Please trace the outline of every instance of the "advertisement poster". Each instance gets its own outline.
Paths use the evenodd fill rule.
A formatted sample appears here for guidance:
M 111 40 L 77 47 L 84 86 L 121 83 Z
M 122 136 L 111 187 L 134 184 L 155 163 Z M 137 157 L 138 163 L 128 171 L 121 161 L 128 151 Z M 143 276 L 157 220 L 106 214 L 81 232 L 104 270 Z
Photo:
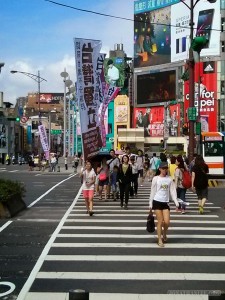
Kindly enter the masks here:
M 38 128 L 39 133 L 40 137 L 41 144 L 47 160 L 49 159 L 49 151 L 48 138 L 46 132 L 46 130 L 44 125 L 39 125 Z
M 189 56 L 190 38 L 190 30 L 189 26 L 190 20 L 190 6 L 191 0 L 185 0 L 185 4 L 181 1 L 135 1 L 134 8 L 135 13 L 134 18 L 134 67 L 138 68 L 157 65 L 174 62 L 182 60 L 187 60 Z M 220 1 L 212 3 L 206 0 L 197 1 L 194 10 L 194 28 L 193 37 L 204 36 L 209 40 L 208 44 L 201 52 L 201 56 L 213 56 L 220 55 L 220 33 L 221 27 L 220 14 Z M 185 5 L 187 4 L 189 8 Z
M 201 56 L 213 56 L 220 55 L 220 31 L 221 27 L 220 22 L 220 1 L 216 1 L 215 3 L 211 3 L 206 0 L 200 0 L 196 5 L 194 9 L 194 24 L 196 24 L 193 35 L 194 38 L 200 36 L 204 36 L 209 40 L 208 44 L 201 52 Z M 189 27 L 190 17 L 190 9 L 181 2 L 172 6 L 171 7 L 171 24 L 174 26 L 171 26 L 171 36 L 173 36 L 173 40 L 171 43 L 171 62 L 188 59 L 189 55 L 189 51 L 190 43 L 189 39 L 190 33 Z M 190 6 L 190 1 L 184 1 Z
M 164 137 L 164 126 L 166 125 L 169 130 L 169 136 L 179 136 L 180 130 L 180 104 L 175 105 L 171 105 L 166 109 L 162 106 L 147 108 L 135 108 L 134 114 L 133 127 L 136 128 L 144 128 L 144 137 Z
M 202 63 L 203 62 L 195 64 L 195 106 L 200 114 L 200 120 L 202 127 L 202 131 L 217 131 L 217 85 L 216 66 L 216 62 L 210 61 Z M 187 110 L 189 106 L 189 81 L 186 81 L 184 85 L 184 91 L 185 101 L 184 105 L 185 109 L 185 122 L 189 121 L 187 120 Z M 200 91 L 200 101 L 198 101 L 198 91 Z
M 101 47 L 101 41 L 95 40 L 80 39 L 74 38 L 75 50 L 76 67 L 77 79 L 77 96 L 79 104 L 80 118 L 82 120 L 81 125 L 81 131 L 84 155 L 84 160 L 89 159 L 98 153 L 100 148 L 102 147 L 102 143 L 99 119 L 98 116 L 99 102 L 100 102 L 98 89 L 99 90 L 98 76 L 96 73 L 98 61 L 99 56 Z
M 125 95 L 120 95 L 115 99 L 114 106 L 114 119 L 115 123 L 125 123 L 127 124 L 129 120 L 128 121 L 129 107 L 129 98 Z

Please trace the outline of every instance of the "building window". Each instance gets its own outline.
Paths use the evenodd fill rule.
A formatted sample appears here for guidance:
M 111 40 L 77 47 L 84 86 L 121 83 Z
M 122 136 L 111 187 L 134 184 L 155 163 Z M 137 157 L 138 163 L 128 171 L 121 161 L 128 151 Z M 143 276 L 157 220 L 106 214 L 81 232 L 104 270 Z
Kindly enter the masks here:
M 225 9 L 225 0 L 221 0 L 221 9 Z

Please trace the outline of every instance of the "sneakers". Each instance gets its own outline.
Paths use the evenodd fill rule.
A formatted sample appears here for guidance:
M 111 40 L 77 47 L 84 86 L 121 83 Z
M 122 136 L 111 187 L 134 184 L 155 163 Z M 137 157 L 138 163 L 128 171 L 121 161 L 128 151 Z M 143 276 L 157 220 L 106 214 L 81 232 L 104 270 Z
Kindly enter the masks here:
M 124 206 L 125 211 L 126 210 L 128 210 L 128 207 L 126 203 Z
M 89 216 L 91 216 L 95 213 L 93 211 L 89 211 Z
M 123 203 L 121 203 L 120 207 L 122 208 L 123 207 Z
M 185 214 L 186 212 L 183 208 L 181 211 L 181 214 Z
M 199 206 L 199 214 L 203 214 L 204 212 L 204 210 L 202 206 Z

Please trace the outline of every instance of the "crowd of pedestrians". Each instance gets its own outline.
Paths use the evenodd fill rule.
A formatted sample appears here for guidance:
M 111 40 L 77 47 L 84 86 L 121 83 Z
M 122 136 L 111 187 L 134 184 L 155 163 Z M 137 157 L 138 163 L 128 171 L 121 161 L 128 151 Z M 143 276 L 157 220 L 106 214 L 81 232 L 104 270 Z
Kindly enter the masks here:
M 150 159 L 142 150 L 138 150 L 138 154 L 132 154 L 129 147 L 127 147 L 124 154 L 119 157 L 112 148 L 110 152 L 111 159 L 103 158 L 100 165 L 95 168 L 91 161 L 87 161 L 81 172 L 83 194 L 89 215 L 93 216 L 93 199 L 94 195 L 101 201 L 109 201 L 112 196 L 113 201 L 120 200 L 120 206 L 126 210 L 129 208 L 129 197 L 137 197 L 139 184 L 141 187 L 147 179 L 151 184 L 151 190 L 149 200 L 150 215 L 154 212 L 157 219 L 157 225 L 158 245 L 162 248 L 167 240 L 167 232 L 170 221 L 170 211 L 169 200 L 172 199 L 175 203 L 177 212 L 185 214 L 188 203 L 186 201 L 186 191 L 189 188 L 198 195 L 199 213 L 203 215 L 205 203 L 208 197 L 208 179 L 207 174 L 209 170 L 201 155 L 195 155 L 193 161 L 189 164 L 187 158 L 180 155 L 168 157 L 162 152 L 158 158 L 155 152 Z M 190 186 L 187 187 L 185 181 L 186 173 L 190 180 Z M 91 177 L 91 181 L 86 179 Z

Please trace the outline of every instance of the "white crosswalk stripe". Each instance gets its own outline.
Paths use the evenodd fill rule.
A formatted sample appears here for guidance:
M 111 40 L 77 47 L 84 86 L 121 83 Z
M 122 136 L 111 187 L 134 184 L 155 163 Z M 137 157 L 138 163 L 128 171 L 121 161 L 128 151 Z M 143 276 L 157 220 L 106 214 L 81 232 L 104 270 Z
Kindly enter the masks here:
M 196 290 L 201 291 L 222 290 L 225 285 L 225 242 L 224 238 L 225 228 L 225 221 L 219 217 L 218 212 L 221 208 L 208 201 L 205 207 L 203 216 L 198 214 L 197 196 L 191 192 L 187 192 L 187 200 L 190 204 L 187 208 L 187 213 L 183 215 L 176 211 L 173 203 L 171 203 L 171 222 L 168 237 L 168 241 L 163 249 L 158 247 L 156 233 L 150 235 L 146 230 L 146 220 L 148 212 L 148 201 L 151 185 L 140 188 L 137 198 L 130 198 L 127 211 L 120 207 L 120 201 L 103 201 L 95 200 L 94 210 L 95 214 L 91 218 L 86 212 L 84 201 L 80 195 L 75 206 L 71 208 L 55 238 L 53 238 L 50 249 L 41 259 L 40 266 L 33 284 L 26 295 L 25 300 L 47 299 L 55 299 L 59 300 L 68 299 L 64 291 L 76 288 L 82 288 L 90 292 L 90 299 L 102 299 L 103 295 L 111 295 L 123 295 L 123 299 L 145 299 L 144 294 L 154 296 L 152 299 L 180 299 L 209 299 L 200 295 L 191 295 L 183 298 L 180 294 L 178 298 L 169 296 L 171 290 L 179 291 L 186 290 L 192 291 Z

